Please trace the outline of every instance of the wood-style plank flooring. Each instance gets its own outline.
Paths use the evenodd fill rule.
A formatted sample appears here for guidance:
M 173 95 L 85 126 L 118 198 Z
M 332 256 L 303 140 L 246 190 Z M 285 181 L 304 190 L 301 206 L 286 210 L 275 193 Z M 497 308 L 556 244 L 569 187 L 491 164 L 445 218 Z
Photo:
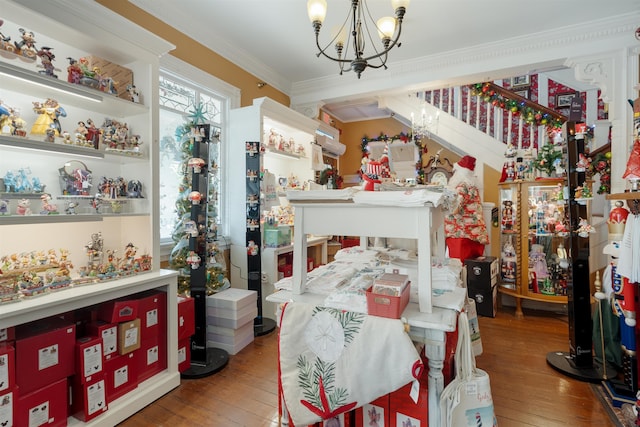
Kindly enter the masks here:
M 489 372 L 496 415 L 500 427 L 613 426 L 601 404 L 592 391 L 589 383 L 572 379 L 551 368 L 546 362 L 547 353 L 553 351 L 568 351 L 569 347 L 567 316 L 559 314 L 526 310 L 524 319 L 516 319 L 513 308 L 502 307 L 495 318 L 480 317 L 480 329 L 484 352 L 476 358 L 478 367 Z M 229 364 L 219 372 L 207 378 L 182 381 L 180 386 L 122 423 L 121 427 L 177 426 L 256 427 L 278 427 L 277 403 L 277 331 L 265 336 L 258 337 L 237 355 L 230 356 Z

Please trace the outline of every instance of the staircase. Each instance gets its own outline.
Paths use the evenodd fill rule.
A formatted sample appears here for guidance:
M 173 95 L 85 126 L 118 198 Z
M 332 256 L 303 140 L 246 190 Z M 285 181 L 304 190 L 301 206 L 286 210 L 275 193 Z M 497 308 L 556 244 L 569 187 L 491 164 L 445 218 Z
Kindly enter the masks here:
M 448 149 L 459 154 L 470 154 L 486 165 L 499 171 L 504 163 L 506 146 L 510 144 L 521 152 L 527 149 L 536 149 L 544 144 L 548 137 L 548 133 L 559 132 L 567 118 L 556 111 L 536 103 L 512 91 L 491 83 L 481 83 L 475 85 L 441 89 L 422 92 L 415 96 L 387 98 L 381 101 L 385 106 L 403 117 L 409 117 L 417 111 L 423 110 L 421 121 L 425 116 L 429 123 L 430 137 Z M 460 121 L 465 123 L 469 126 L 460 126 Z M 410 120 L 406 125 L 411 126 Z M 455 145 L 450 142 L 455 140 Z

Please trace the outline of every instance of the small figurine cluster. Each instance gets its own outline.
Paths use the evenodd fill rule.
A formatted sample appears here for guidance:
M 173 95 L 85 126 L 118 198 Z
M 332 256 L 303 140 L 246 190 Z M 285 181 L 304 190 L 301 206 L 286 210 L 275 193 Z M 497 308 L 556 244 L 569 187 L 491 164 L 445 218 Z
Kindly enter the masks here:
M 46 252 L 42 251 L 36 251 L 7 255 L 0 258 L 0 303 L 15 301 L 22 297 L 27 298 L 62 289 L 70 286 L 72 282 L 70 272 L 73 266 L 68 258 L 69 251 L 61 248 L 58 255 L 55 249 L 51 249 Z
M 2 55 L 6 57 L 16 57 L 28 62 L 34 62 L 39 55 L 39 51 L 36 47 L 36 42 L 34 33 L 23 28 L 19 28 L 18 30 L 20 34 L 19 40 L 15 40 L 12 44 L 10 36 L 6 36 L 0 31 L 0 51 L 6 52 L 10 55 Z M 52 49 L 43 47 L 42 51 L 49 51 Z M 0 26 L 2 26 L 4 22 L 0 19 Z
M 305 149 L 303 145 L 297 144 L 293 138 L 286 139 L 283 135 L 278 133 L 275 129 L 271 128 L 268 133 L 265 133 L 264 140 L 268 149 L 273 150 L 305 156 Z
M 88 260 L 87 265 L 79 268 L 79 278 L 74 280 L 74 283 L 79 284 L 93 283 L 104 280 L 108 280 L 131 275 L 151 269 L 151 256 L 147 255 L 138 256 L 137 253 L 138 248 L 132 243 L 127 243 L 122 257 L 116 257 L 117 250 L 105 249 L 102 234 L 100 232 L 91 234 L 91 239 L 85 246 L 85 250 Z
M 99 194 L 101 194 L 103 198 L 115 199 L 120 198 L 145 198 L 142 194 L 142 183 L 137 180 L 131 180 L 127 181 L 124 177 L 108 178 L 103 176 L 97 188 Z
M 102 236 L 100 232 L 92 234 L 90 242 L 85 247 L 89 263 L 79 269 L 79 277 L 72 278 L 73 265 L 69 258 L 70 251 L 66 249 L 57 250 L 53 249 L 10 254 L 0 257 L 0 303 L 14 302 L 24 298 L 28 298 L 71 287 L 130 275 L 151 270 L 152 266 L 152 258 L 148 255 L 138 255 L 136 246 L 132 243 L 127 244 L 122 257 L 116 257 L 116 250 L 104 250 Z
M 26 193 L 24 194 L 40 193 L 44 192 L 45 186 L 41 182 L 40 178 L 36 177 L 31 177 L 31 171 L 30 167 L 22 167 L 16 171 L 14 170 L 8 170 L 3 177 L 4 188 L 4 192 L 9 193 Z
M 139 135 L 130 135 L 128 125 L 112 119 L 106 118 L 101 128 L 102 138 L 102 143 L 106 146 L 105 150 L 118 152 L 131 155 L 141 155 L 140 146 L 142 143 L 141 139 Z
M 26 123 L 20 116 L 20 110 L 14 107 L 9 106 L 5 104 L 0 99 L 0 134 L 24 137 L 26 137 L 27 133 L 25 129 Z

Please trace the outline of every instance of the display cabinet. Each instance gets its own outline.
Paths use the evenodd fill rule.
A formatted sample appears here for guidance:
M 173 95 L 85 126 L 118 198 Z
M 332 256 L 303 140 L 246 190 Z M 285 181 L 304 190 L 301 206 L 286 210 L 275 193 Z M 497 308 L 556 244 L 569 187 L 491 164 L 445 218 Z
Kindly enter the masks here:
M 142 392 L 125 395 L 112 405 L 108 411 L 86 424 L 93 425 L 115 425 L 178 385 L 180 380 L 177 368 L 177 322 L 175 273 L 160 270 L 159 253 L 158 174 L 154 167 L 158 163 L 157 106 L 159 57 L 171 50 L 173 46 L 95 2 L 18 0 L 1 0 L 3 41 L 20 42 L 22 31 L 34 34 L 36 55 L 18 55 L 3 43 L 0 53 L 0 100 L 15 113 L 10 120 L 23 127 L 5 123 L 0 129 L 0 177 L 3 181 L 0 192 L 0 258 L 42 253 L 52 250 L 65 254 L 73 279 L 93 264 L 93 243 L 99 240 L 105 257 L 122 258 L 130 256 L 132 249 L 145 258 L 145 272 L 127 275 L 111 275 L 107 281 L 77 283 L 64 289 L 29 298 L 21 298 L 0 306 L 0 328 L 13 326 L 156 288 L 167 293 L 167 369 L 144 383 Z M 68 58 L 99 58 L 105 62 L 126 68 L 134 76 L 138 103 L 120 96 L 115 91 L 67 82 Z M 81 122 L 89 126 L 89 119 L 98 126 L 116 122 L 129 129 L 129 141 L 135 138 L 135 150 L 83 139 L 88 134 L 79 130 Z M 37 104 L 44 104 L 52 98 L 63 108 L 58 117 L 59 129 L 34 127 L 40 120 Z M 126 192 L 104 190 L 103 181 L 131 183 Z M 54 52 L 51 70 L 38 58 L 37 51 Z M 11 175 L 21 175 L 20 185 L 11 185 Z M 84 424 L 70 417 L 69 425 Z
M 263 310 L 266 295 L 272 291 L 272 284 L 265 281 L 262 267 L 263 231 L 262 221 L 266 212 L 280 205 L 287 189 L 302 189 L 305 182 L 314 179 L 311 147 L 319 123 L 269 98 L 258 98 L 249 106 L 232 110 L 230 115 L 229 156 L 231 164 L 243 165 L 232 170 L 230 180 L 237 189 L 229 194 L 229 217 L 231 244 L 231 283 L 233 287 L 258 291 L 258 318 L 254 321 L 257 335 L 264 331 L 263 323 L 268 324 L 268 329 L 273 331 L 275 315 L 271 310 Z
M 567 252 L 570 235 L 567 219 L 567 192 L 564 178 L 550 178 L 534 181 L 503 182 L 499 184 L 500 210 L 500 261 L 499 290 L 504 294 L 512 296 L 516 299 L 516 316 L 522 316 L 522 299 L 527 299 L 553 303 L 567 303 L 567 270 L 568 256 Z

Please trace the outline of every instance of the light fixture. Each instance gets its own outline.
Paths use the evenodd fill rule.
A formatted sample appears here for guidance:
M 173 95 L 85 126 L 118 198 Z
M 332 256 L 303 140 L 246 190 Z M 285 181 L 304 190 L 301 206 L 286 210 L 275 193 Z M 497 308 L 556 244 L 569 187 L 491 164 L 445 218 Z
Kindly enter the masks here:
M 345 71 L 353 70 L 360 79 L 361 74 L 367 67 L 374 68 L 387 68 L 386 64 L 388 57 L 388 52 L 395 46 L 400 46 L 399 40 L 401 32 L 403 17 L 411 0 L 390 0 L 396 17 L 384 17 L 374 22 L 368 7 L 366 0 L 351 0 L 351 9 L 339 31 L 324 48 L 320 46 L 319 34 L 327 12 L 327 5 L 326 0 L 308 0 L 307 5 L 309 18 L 314 28 L 317 47 L 319 51 L 316 56 L 323 56 L 339 63 L 340 75 Z M 376 48 L 371 33 L 374 28 L 377 32 L 382 42 L 382 50 Z M 336 48 L 337 57 L 331 56 L 326 51 L 332 43 Z M 365 49 L 369 41 L 373 48 L 366 54 Z M 371 64 L 370 61 L 375 59 L 380 60 L 379 64 Z M 350 19 L 348 30 L 348 35 L 346 26 Z M 350 54 L 353 58 L 348 58 Z M 352 48 L 353 52 L 348 51 Z
M 424 92 L 422 92 L 422 97 L 420 93 L 416 94 L 416 98 L 418 99 L 420 111 L 418 119 L 413 111 L 411 114 L 411 132 L 415 140 L 419 140 L 423 138 L 430 138 L 432 133 L 437 130 L 437 126 L 439 121 L 439 110 L 436 110 L 435 118 L 431 113 L 428 116 L 426 107 L 427 103 L 424 97 Z

